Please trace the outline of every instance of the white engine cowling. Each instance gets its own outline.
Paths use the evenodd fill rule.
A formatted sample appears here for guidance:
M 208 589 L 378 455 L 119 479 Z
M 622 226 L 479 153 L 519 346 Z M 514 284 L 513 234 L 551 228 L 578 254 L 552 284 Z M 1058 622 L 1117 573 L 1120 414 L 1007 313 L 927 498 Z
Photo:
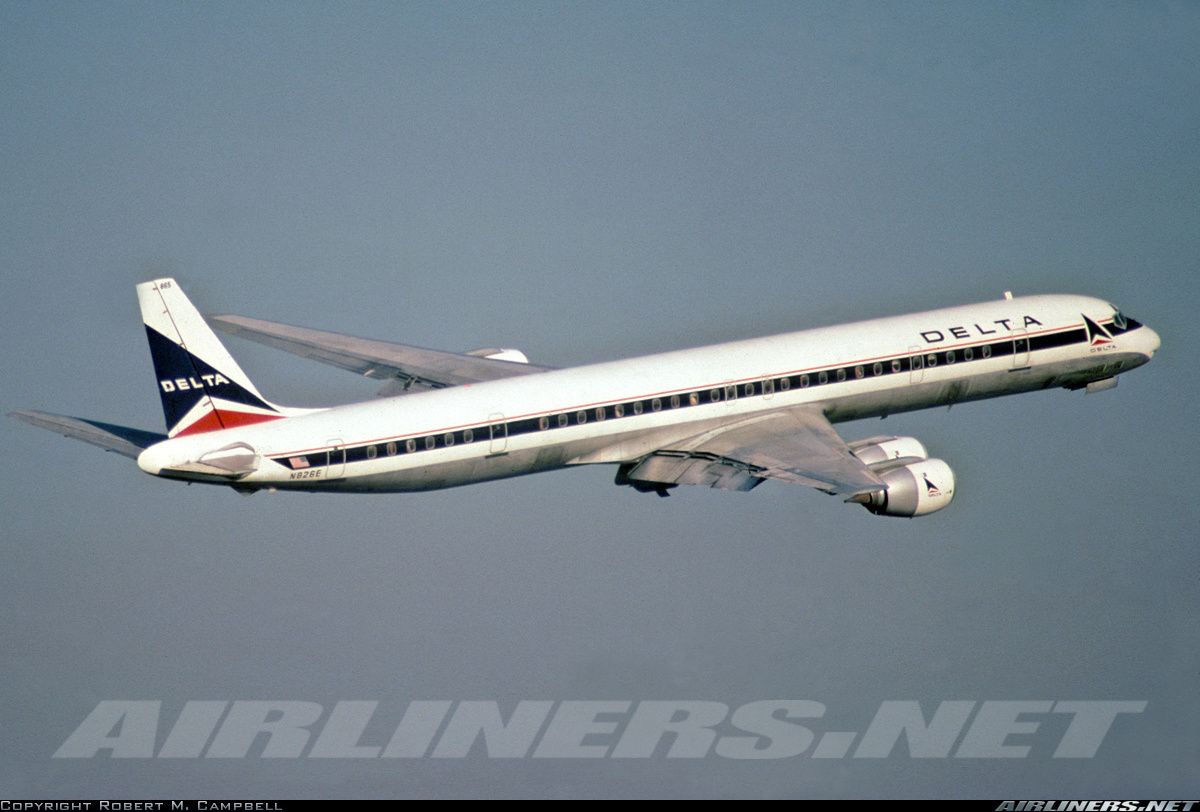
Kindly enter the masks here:
M 926 448 L 919 440 L 909 437 L 884 436 L 871 438 L 851 443 L 849 446 L 856 457 L 869 467 L 876 468 L 879 464 L 901 459 L 925 459 L 929 456 Z
M 941 459 L 929 458 L 878 473 L 887 486 L 886 492 L 873 494 L 862 504 L 872 513 L 891 516 L 914 517 L 934 512 L 947 506 L 954 496 L 955 478 L 952 469 Z
M 496 360 L 506 361 L 527 364 L 529 363 L 527 356 L 521 350 L 510 348 L 481 348 L 465 352 L 464 354 Z

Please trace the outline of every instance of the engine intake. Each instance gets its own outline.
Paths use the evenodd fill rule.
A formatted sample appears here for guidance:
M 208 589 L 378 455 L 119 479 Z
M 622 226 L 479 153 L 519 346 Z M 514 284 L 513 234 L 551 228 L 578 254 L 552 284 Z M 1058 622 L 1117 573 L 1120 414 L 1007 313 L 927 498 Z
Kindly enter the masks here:
M 928 452 L 922 443 L 912 437 L 875 437 L 850 444 L 852 452 L 885 482 L 886 488 L 884 492 L 863 495 L 850 500 L 863 504 L 866 509 L 878 515 L 909 517 L 924 515 L 945 508 L 954 497 L 955 479 L 952 469 L 942 460 L 928 457 Z
M 885 492 L 870 494 L 863 504 L 871 512 L 880 515 L 911 517 L 928 514 L 946 507 L 954 497 L 955 479 L 952 469 L 941 459 L 931 458 L 892 469 L 879 474 L 887 486 Z

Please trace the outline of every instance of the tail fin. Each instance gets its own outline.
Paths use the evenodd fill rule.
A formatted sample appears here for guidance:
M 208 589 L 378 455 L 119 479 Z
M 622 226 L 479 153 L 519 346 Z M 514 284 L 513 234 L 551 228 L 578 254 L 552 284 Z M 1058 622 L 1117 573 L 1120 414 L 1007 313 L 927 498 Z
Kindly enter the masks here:
M 136 285 L 170 437 L 207 432 L 278 419 L 294 412 L 267 402 L 218 339 L 173 279 L 161 279 Z

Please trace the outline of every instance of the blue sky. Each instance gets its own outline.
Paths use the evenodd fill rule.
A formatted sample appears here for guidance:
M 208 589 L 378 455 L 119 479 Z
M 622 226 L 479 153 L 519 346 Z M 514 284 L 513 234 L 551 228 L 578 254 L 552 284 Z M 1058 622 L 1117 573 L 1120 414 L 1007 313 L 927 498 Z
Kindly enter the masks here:
M 12 465 L 0 492 L 4 654 L 0 796 L 199 795 L 280 796 L 508 795 L 833 796 L 1195 796 L 1196 724 L 1196 397 L 1182 358 L 1198 338 L 1193 311 L 1200 298 L 1200 12 L 1194 4 L 325 4 L 6 4 L 0 8 L 0 183 L 5 411 L 32 407 L 161 431 L 162 419 L 132 285 L 174 275 L 200 308 L 439 348 L 519 347 L 536 363 L 564 366 L 1020 294 L 1070 292 L 1105 297 L 1162 335 L 1157 359 L 1100 396 L 1053 391 L 839 427 L 851 439 L 887 431 L 917 436 L 958 472 L 956 504 L 920 521 L 886 521 L 808 490 L 769 483 L 745 495 L 680 488 L 666 501 L 611 486 L 611 468 L 562 472 L 430 494 L 386 496 L 254 495 L 150 479 L 125 460 L 6 419 L 0 428 Z M 448 763 L 54 760 L 49 757 L 101 699 L 158 699 L 175 712 L 188 699 L 340 700 L 703 699 L 731 704 L 781 697 L 817 700 L 829 707 L 827 729 L 858 729 L 885 700 L 1147 700 L 1146 712 L 1121 722 L 1094 759 L 818 761 L 805 758 L 753 765 L 716 759 L 588 764 L 470 759 Z M 229 348 L 268 398 L 299 406 L 369 399 L 375 384 L 230 338 Z

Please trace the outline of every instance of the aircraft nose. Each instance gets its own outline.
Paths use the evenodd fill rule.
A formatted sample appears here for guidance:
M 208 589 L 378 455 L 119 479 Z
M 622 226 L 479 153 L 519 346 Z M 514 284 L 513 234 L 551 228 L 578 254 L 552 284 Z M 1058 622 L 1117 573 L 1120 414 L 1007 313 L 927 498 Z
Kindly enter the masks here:
M 1149 328 L 1144 328 L 1146 334 L 1143 339 L 1144 345 L 1144 351 L 1148 357 L 1152 357 L 1162 344 L 1159 336 L 1156 332 Z

